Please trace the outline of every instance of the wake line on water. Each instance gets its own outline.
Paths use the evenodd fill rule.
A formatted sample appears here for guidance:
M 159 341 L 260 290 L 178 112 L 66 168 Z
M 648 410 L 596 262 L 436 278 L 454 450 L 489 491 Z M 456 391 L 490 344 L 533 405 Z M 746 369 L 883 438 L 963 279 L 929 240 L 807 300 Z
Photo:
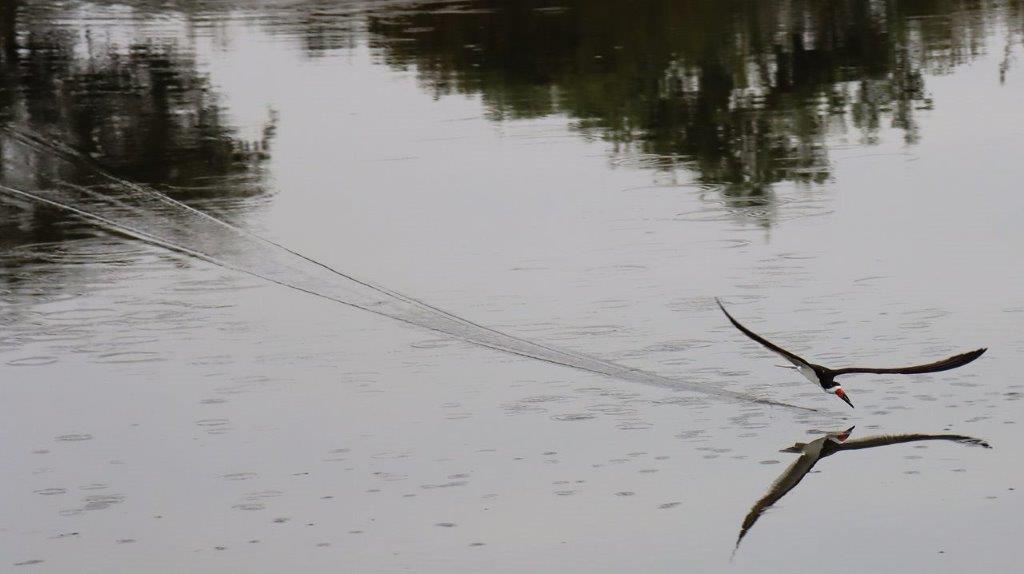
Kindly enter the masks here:
M 86 185 L 75 184 L 56 178 L 48 188 L 32 192 L 0 184 L 0 192 L 65 211 L 113 232 L 228 269 L 248 274 L 282 286 L 456 338 L 476 345 L 511 354 L 634 382 L 675 390 L 683 390 L 743 401 L 806 410 L 814 410 L 751 395 L 677 380 L 591 356 L 547 346 L 484 326 L 415 298 L 352 276 L 277 243 L 182 203 L 154 189 L 115 176 L 88 157 L 65 145 L 26 131 L 3 127 L 1 131 L 20 144 L 66 162 L 68 166 L 86 170 L 74 176 L 85 179 Z

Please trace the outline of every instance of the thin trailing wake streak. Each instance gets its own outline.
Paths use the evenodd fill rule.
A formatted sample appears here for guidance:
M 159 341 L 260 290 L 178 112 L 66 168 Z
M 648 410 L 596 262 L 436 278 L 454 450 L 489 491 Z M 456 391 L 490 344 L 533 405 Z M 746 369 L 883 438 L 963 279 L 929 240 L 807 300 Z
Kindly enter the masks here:
M 60 209 L 111 231 L 226 268 L 244 273 L 306 293 L 460 339 L 483 347 L 598 374 L 674 390 L 685 390 L 743 401 L 811 410 L 750 395 L 669 378 L 602 359 L 537 343 L 481 325 L 415 298 L 349 275 L 270 240 L 191 207 L 149 187 L 119 178 L 99 166 L 90 158 L 65 145 L 26 131 L 3 127 L 4 140 L 57 160 L 50 177 L 35 176 L 16 186 L 0 184 L 0 193 Z

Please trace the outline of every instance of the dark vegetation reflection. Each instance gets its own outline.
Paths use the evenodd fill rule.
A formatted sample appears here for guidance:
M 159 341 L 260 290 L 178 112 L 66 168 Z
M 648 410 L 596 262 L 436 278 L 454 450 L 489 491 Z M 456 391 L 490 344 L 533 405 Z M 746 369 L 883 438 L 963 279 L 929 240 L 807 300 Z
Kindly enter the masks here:
M 148 23 L 145 13 L 118 23 L 129 31 L 128 39 L 119 41 L 103 19 L 68 19 L 60 6 L 5 0 L 0 8 L 1 53 L 0 122 L 4 127 L 29 130 L 75 148 L 125 179 L 151 184 L 184 201 L 203 200 L 212 196 L 261 194 L 261 164 L 267 159 L 274 126 L 271 119 L 254 141 L 241 140 L 224 118 L 224 111 L 206 76 L 198 68 L 191 37 Z M 0 177 L 4 182 L 34 188 L 45 187 L 57 179 L 75 182 L 87 178 L 34 155 L 24 156 L 25 151 L 5 138 L 0 148 Z M 33 241 L 60 239 L 63 234 L 43 212 L 37 224 L 24 224 L 23 213 L 16 218 L 9 212 L 0 219 L 0 236 L 8 247 L 20 234 Z M 11 219 L 22 221 L 12 226 Z
M 918 434 L 876 435 L 853 440 L 849 439 L 855 427 L 851 427 L 846 430 L 828 433 L 821 437 L 808 443 L 799 442 L 779 452 L 799 453 L 799 458 L 786 469 L 776 480 L 765 495 L 755 503 L 742 522 L 741 528 L 736 544 L 737 550 L 744 537 L 763 514 L 767 510 L 799 484 L 821 459 L 843 451 L 866 449 L 904 443 L 924 441 L 949 441 L 986 448 L 991 448 L 987 442 L 977 438 L 955 434 Z
M 826 181 L 830 172 L 826 137 L 843 133 L 860 144 L 876 142 L 882 129 L 893 126 L 909 144 L 919 139 L 918 115 L 933 105 L 926 88 L 926 75 L 946 72 L 978 55 L 987 36 L 1008 23 L 1011 38 L 1020 38 L 1022 3 L 937 1 L 907 2 L 818 1 L 788 2 L 669 0 L 634 2 L 591 0 L 497 2 L 493 0 L 370 14 L 370 40 L 390 66 L 415 69 L 424 86 L 436 94 L 481 94 L 492 119 L 531 118 L 561 113 L 571 117 L 583 134 L 611 141 L 621 161 L 657 169 L 687 168 L 696 172 L 699 181 L 719 188 L 727 205 L 767 217 L 773 185 L 783 182 L 809 185 Z
M 479 94 L 493 121 L 561 115 L 570 117 L 581 136 L 611 142 L 615 163 L 667 171 L 692 170 L 699 182 L 717 189 L 728 207 L 767 226 L 772 223 L 773 188 L 780 184 L 814 185 L 830 178 L 827 137 L 842 134 L 860 144 L 877 142 L 883 129 L 894 126 L 910 144 L 919 139 L 918 114 L 932 107 L 925 82 L 928 75 L 945 73 L 979 55 L 988 36 L 1008 30 L 1007 43 L 1020 41 L 1024 10 L 1022 1 L 823 2 L 687 1 L 654 0 L 628 3 L 610 1 L 298 2 L 268 0 L 253 8 L 248 3 L 214 0 L 203 3 L 145 0 L 50 3 L 7 0 L 0 2 L 0 124 L 40 133 L 83 152 L 125 179 L 143 182 L 230 219 L 232 199 L 263 195 L 262 176 L 275 126 L 271 117 L 258 136 L 244 138 L 228 123 L 222 101 L 196 62 L 195 34 L 228 34 L 216 22 L 240 16 L 269 32 L 296 39 L 311 58 L 368 43 L 383 64 L 415 71 L 424 89 L 434 94 Z M 49 209 L 0 200 L 0 247 L 61 240 L 77 229 Z M 88 179 L 0 139 L 0 181 L 36 189 L 57 179 L 74 182 Z M 1009 43 L 999 77 L 1012 72 Z M 102 18 L 82 17 L 81 8 L 104 14 Z M 129 34 L 110 34 L 111 21 Z
M 239 208 L 252 206 L 252 199 L 264 193 L 263 165 L 268 158 L 275 124 L 272 117 L 249 138 L 244 140 L 228 122 L 219 98 L 196 60 L 194 40 L 174 18 L 162 22 L 143 10 L 110 16 L 111 5 L 83 3 L 56 4 L 2 0 L 0 10 L 0 183 L 19 189 L 35 190 L 74 185 L 98 194 L 115 194 L 120 191 L 96 182 L 92 161 L 128 180 L 145 183 L 230 221 Z M 0 196 L 0 269 L 0 282 L 16 292 L 20 286 L 34 290 L 45 284 L 49 290 L 74 281 L 85 270 L 46 264 L 61 260 L 55 254 L 73 248 L 70 239 L 94 240 L 95 228 L 48 206 Z M 23 145 L 11 133 L 29 132 L 70 147 L 88 162 L 61 161 L 46 150 Z M 70 17 L 74 9 L 84 6 L 118 22 L 114 31 L 106 18 Z M 54 273 L 62 275 L 43 282 L 38 277 Z M 122 190 L 119 201 L 131 201 Z
M 1020 0 L 889 2 L 833 1 L 758 2 L 753 0 L 616 2 L 611 0 L 422 2 L 262 2 L 258 8 L 223 0 L 202 3 L 132 0 L 119 16 L 137 26 L 131 41 L 110 41 L 103 19 L 68 18 L 75 8 L 110 9 L 114 2 L 40 3 L 8 0 L 0 4 L 0 120 L 38 130 L 90 154 L 128 179 L 159 185 L 183 199 L 213 180 L 239 175 L 244 185 L 220 186 L 218 195 L 260 193 L 259 166 L 268 154 L 273 122 L 256 141 L 242 141 L 224 119 L 219 98 L 197 66 L 191 34 L 162 34 L 160 16 L 181 18 L 184 30 L 208 25 L 231 14 L 252 17 L 271 32 L 298 38 L 312 57 L 354 47 L 363 36 L 388 66 L 414 68 L 425 89 L 437 94 L 480 94 L 492 120 L 567 115 L 583 135 L 611 142 L 617 162 L 663 170 L 692 169 L 698 181 L 720 190 L 727 205 L 770 225 L 773 185 L 821 183 L 830 176 L 827 136 L 842 134 L 859 144 L 876 142 L 884 128 L 896 127 L 910 144 L 919 139 L 918 114 L 932 107 L 925 77 L 947 72 L 980 54 L 988 36 L 1007 29 L 1010 44 L 1021 39 L 1024 5 Z M 0 156 L 0 173 L 29 168 L 36 179 L 45 179 L 45 161 L 30 166 Z M 998 75 L 1005 78 L 1012 62 L 1009 45 Z M 54 229 L 44 222 L 30 233 Z

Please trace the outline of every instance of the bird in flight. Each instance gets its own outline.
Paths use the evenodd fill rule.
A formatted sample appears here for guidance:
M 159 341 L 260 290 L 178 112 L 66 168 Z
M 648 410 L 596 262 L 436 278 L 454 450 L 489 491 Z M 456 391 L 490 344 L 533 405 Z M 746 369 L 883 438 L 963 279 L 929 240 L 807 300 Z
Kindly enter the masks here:
M 982 348 L 930 363 L 916 366 L 891 368 L 850 367 L 834 369 L 811 363 L 797 355 L 774 344 L 750 330 L 741 324 L 727 312 L 720 300 L 716 298 L 715 301 L 732 324 L 750 338 L 792 363 L 792 367 L 813 383 L 818 384 L 827 393 L 834 394 L 853 407 L 851 400 L 840 384 L 834 380 L 837 376 L 855 373 L 898 374 L 915 374 L 937 372 L 953 369 L 971 363 L 988 349 Z
M 848 440 L 855 427 L 851 427 L 843 431 L 830 433 L 809 443 L 796 443 L 791 447 L 779 451 L 800 453 L 800 457 L 783 472 L 772 485 L 768 493 L 755 503 L 742 522 L 741 528 L 736 544 L 736 550 L 744 537 L 765 511 L 792 490 L 813 468 L 819 460 L 840 451 L 863 449 L 917 441 L 938 440 L 954 441 L 963 444 L 991 448 L 985 441 L 968 436 L 953 434 L 908 434 L 871 436 L 855 440 Z

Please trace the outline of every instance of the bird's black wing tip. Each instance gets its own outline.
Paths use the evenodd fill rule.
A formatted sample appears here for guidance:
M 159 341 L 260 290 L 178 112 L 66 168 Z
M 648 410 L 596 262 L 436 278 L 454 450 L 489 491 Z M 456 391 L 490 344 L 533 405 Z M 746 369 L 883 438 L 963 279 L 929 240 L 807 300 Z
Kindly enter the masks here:
M 741 543 L 748 531 L 748 529 L 742 529 L 737 538 L 730 560 L 734 559 L 737 553 Z
M 714 300 L 717 305 L 720 309 L 726 316 L 731 318 L 731 316 L 725 308 L 723 303 L 719 297 L 714 297 Z
M 985 449 L 993 449 L 990 443 L 986 440 L 978 438 L 972 437 L 965 437 L 959 441 L 959 442 L 973 446 L 978 446 Z
M 989 348 L 978 348 L 978 349 L 964 353 L 961 355 L 967 362 L 971 362 L 981 357 Z

